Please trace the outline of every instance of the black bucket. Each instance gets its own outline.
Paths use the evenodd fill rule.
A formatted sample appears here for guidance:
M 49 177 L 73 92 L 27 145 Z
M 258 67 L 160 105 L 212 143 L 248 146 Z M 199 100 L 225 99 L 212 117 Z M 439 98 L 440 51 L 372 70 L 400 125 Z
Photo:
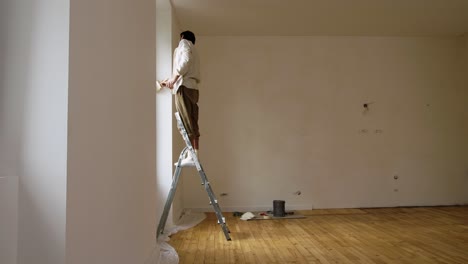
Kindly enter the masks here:
M 281 200 L 274 200 L 273 203 L 273 216 L 276 217 L 284 217 L 286 213 L 285 212 L 285 201 Z

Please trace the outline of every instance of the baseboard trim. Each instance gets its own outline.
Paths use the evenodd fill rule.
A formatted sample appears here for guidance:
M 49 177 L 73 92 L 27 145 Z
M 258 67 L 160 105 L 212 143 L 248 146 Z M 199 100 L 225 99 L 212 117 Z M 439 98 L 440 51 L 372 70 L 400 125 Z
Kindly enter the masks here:
M 228 207 L 221 207 L 222 212 L 251 212 L 268 211 L 272 210 L 272 206 L 230 206 L 232 207 L 226 206 Z M 312 206 L 310 205 L 287 205 L 287 203 L 285 207 L 286 211 L 297 210 L 312 210 Z M 214 212 L 213 208 L 211 207 L 203 207 L 199 208 L 186 208 L 195 212 Z

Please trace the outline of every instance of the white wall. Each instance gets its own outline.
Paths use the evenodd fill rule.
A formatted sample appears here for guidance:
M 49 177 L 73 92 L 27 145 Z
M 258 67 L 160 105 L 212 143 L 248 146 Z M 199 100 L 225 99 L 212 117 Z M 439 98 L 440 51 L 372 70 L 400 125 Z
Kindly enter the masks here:
M 16 264 L 17 246 L 17 217 L 18 181 L 17 164 L 19 149 L 18 145 L 19 141 L 19 136 L 20 116 L 21 104 L 13 85 L 19 81 L 18 78 L 13 78 L 12 69 L 18 67 L 12 53 L 12 49 L 18 41 L 19 37 L 12 35 L 14 28 L 10 25 L 15 18 L 12 13 L 13 1 L 0 1 L 0 62 L 0 103 L 0 263 L 9 264 Z
M 61 263 L 65 262 L 65 208 L 66 176 L 66 157 L 68 70 L 68 35 L 69 1 L 58 1 L 50 0 L 24 1 L 2 1 L 2 25 L 1 72 L 1 132 L 0 177 L 4 176 L 1 184 L 2 194 L 1 205 L 2 223 L 1 231 L 9 230 L 6 234 L 2 232 L 0 263 Z
M 73 1 L 72 6 L 72 33 L 69 52 L 69 30 L 70 8 L 69 1 L 42 0 L 38 1 L 1 1 L 0 12 L 0 77 L 0 126 L 0 264 L 30 263 L 144 263 L 154 251 L 155 243 L 155 116 L 154 83 L 155 63 L 155 8 L 153 0 L 117 2 L 111 1 Z M 67 109 L 70 95 L 70 114 Z M 67 134 L 69 146 L 67 150 Z
M 176 122 L 174 114 L 177 110 L 175 107 L 175 98 L 176 97 L 172 96 L 172 116 L 171 114 L 173 120 L 172 125 L 172 133 L 173 163 L 177 162 L 180 154 L 184 147 L 186 146 L 177 127 L 177 122 Z M 183 211 L 185 207 L 183 200 L 183 188 L 180 187 L 183 186 L 184 178 L 190 177 L 190 169 L 182 169 L 181 174 L 178 190 L 175 197 L 173 204 L 173 215 L 175 222 L 182 216 Z M 181 28 L 173 8 L 172 11 L 172 52 L 178 47 L 180 39 Z M 194 169 L 191 173 L 198 173 Z M 174 171 L 176 166 L 173 166 Z
M 69 130 L 67 214 L 67 264 L 81 264 L 85 263 L 114 264 L 144 263 L 154 251 L 156 222 L 156 196 L 155 101 L 155 0 L 129 1 L 110 1 L 73 0 L 71 6 L 70 37 L 70 71 Z
M 5 264 L 16 264 L 17 254 L 18 210 L 18 177 L 7 176 L 3 177 L 0 177 L 0 263 Z
M 18 134 L 19 128 L 21 124 L 21 118 L 22 107 L 20 106 L 21 98 L 24 88 L 20 86 L 22 88 L 13 89 L 12 86 L 21 82 L 17 73 L 15 77 L 15 71 L 24 66 L 29 57 L 25 55 L 20 55 L 21 52 L 26 52 L 26 45 L 20 42 L 21 38 L 26 39 L 27 34 L 20 34 L 14 29 L 22 27 L 17 23 L 18 19 L 14 13 L 21 13 L 19 5 L 12 1 L 0 1 L 0 62 L 0 92 L 0 177 L 13 176 L 17 176 L 19 145 L 20 138 Z M 25 29 L 26 25 L 21 26 Z
M 168 193 L 171 187 L 174 168 L 173 156 L 178 155 L 179 150 L 174 145 L 173 139 L 178 136 L 174 132 L 175 121 L 173 113 L 174 113 L 173 95 L 169 89 L 163 89 L 156 95 L 156 120 L 157 130 L 156 134 L 157 156 L 157 185 L 158 195 L 156 211 L 158 222 L 163 211 L 164 205 L 166 201 Z M 178 31 L 174 11 L 170 1 L 166 0 L 157 0 L 156 31 L 156 79 L 161 80 L 171 77 L 172 71 L 172 53 L 175 47 L 173 40 Z M 180 188 L 176 193 L 172 206 L 172 211 L 169 215 L 166 223 L 166 227 L 171 227 L 181 214 L 183 207 L 181 198 L 182 194 Z
M 197 44 L 200 53 L 203 79 L 200 91 L 200 119 L 203 160 L 205 169 L 217 194 L 224 192 L 229 196 L 220 197 L 220 204 L 226 210 L 269 209 L 274 199 L 285 199 L 287 209 L 459 204 L 468 202 L 467 191 L 468 137 L 466 84 L 461 57 L 464 49 L 462 42 L 455 38 L 311 37 L 200 37 Z M 184 184 L 184 205 L 189 208 L 208 208 L 205 191 L 193 187 L 199 184 L 198 178 L 186 178 Z M 369 112 L 363 113 L 363 103 L 370 103 Z M 293 194 L 299 190 L 303 193 L 299 196 Z

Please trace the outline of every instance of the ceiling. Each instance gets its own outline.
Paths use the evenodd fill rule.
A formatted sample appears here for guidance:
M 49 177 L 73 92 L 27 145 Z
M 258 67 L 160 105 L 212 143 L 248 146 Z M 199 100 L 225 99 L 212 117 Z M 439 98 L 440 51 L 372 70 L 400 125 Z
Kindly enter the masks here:
M 191 30 L 198 35 L 217 35 L 226 36 L 249 35 L 295 36 L 326 35 L 404 36 L 459 36 L 468 32 L 468 0 L 171 0 L 182 30 Z

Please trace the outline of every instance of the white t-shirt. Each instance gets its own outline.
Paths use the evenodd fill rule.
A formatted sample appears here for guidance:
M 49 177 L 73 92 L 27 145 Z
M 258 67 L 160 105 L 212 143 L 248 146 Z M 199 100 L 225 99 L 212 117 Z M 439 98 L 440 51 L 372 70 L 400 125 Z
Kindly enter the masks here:
M 199 57 L 197 52 L 192 42 L 185 39 L 181 39 L 178 46 L 174 52 L 173 73 L 181 76 L 178 81 L 174 84 L 173 93 L 177 93 L 178 88 L 182 85 L 188 88 L 194 89 L 198 89 L 198 84 L 200 81 L 200 72 Z

